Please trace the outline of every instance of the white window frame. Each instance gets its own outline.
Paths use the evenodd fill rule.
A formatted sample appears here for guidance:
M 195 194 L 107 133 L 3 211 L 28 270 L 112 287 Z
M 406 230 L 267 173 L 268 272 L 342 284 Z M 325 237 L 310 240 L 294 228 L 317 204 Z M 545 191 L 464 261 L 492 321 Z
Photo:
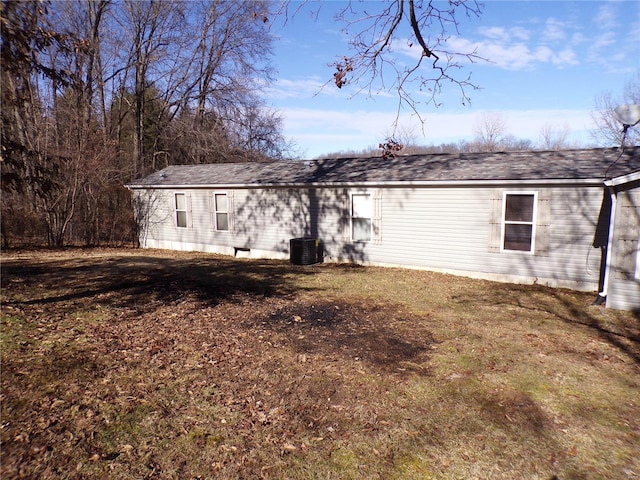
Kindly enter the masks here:
M 504 191 L 502 201 L 501 226 L 500 249 L 501 252 L 507 252 L 527 254 L 534 254 L 535 250 L 535 242 L 536 234 L 538 203 L 538 191 Z M 533 196 L 532 221 L 507 221 L 506 219 L 507 197 L 511 195 L 516 196 Z M 530 250 L 522 250 L 508 249 L 504 247 L 505 243 L 505 233 L 507 224 L 512 225 L 532 225 Z
M 212 223 L 214 230 L 221 232 L 230 232 L 230 224 L 231 220 L 230 215 L 230 197 L 228 192 L 222 191 L 214 191 L 211 196 Z M 225 211 L 217 209 L 217 205 L 216 198 L 219 195 L 225 195 L 227 207 Z M 227 228 L 223 229 L 219 228 L 218 221 L 218 213 L 222 214 L 226 214 L 227 218 Z
M 374 205 L 373 203 L 374 199 L 371 192 L 355 192 L 350 194 L 349 203 L 350 225 L 350 239 L 352 242 L 365 243 L 373 242 L 373 236 L 374 232 L 373 228 L 374 214 Z M 358 239 L 354 238 L 354 219 L 369 219 L 369 232 L 368 239 Z M 354 197 L 368 197 L 369 201 L 369 217 L 361 216 L 355 216 L 354 207 Z
M 174 223 L 177 228 L 188 228 L 189 222 L 188 218 L 189 214 L 188 201 L 189 201 L 188 196 L 186 192 L 174 192 L 173 196 L 174 218 Z M 178 197 L 179 195 L 183 196 L 184 200 L 184 209 L 178 209 Z M 179 213 L 184 213 L 184 226 L 180 225 L 179 217 Z

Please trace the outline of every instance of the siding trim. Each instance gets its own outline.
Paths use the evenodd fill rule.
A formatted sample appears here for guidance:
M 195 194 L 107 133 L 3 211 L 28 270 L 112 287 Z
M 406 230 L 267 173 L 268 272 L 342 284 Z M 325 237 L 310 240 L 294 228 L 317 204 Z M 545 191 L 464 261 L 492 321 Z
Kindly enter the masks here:
M 374 244 L 382 244 L 382 193 L 379 189 L 372 193 L 372 210 L 373 208 L 372 217 L 372 240 Z
M 490 198 L 489 221 L 489 228 L 488 249 L 489 253 L 500 253 L 501 249 L 501 235 L 502 197 L 502 189 L 492 189 Z
M 546 189 L 538 192 L 536 209 L 537 208 L 536 222 L 534 227 L 535 231 L 535 237 L 534 254 L 540 256 L 549 256 L 550 241 L 552 221 L 552 205 L 551 207 L 552 196 L 550 190 Z

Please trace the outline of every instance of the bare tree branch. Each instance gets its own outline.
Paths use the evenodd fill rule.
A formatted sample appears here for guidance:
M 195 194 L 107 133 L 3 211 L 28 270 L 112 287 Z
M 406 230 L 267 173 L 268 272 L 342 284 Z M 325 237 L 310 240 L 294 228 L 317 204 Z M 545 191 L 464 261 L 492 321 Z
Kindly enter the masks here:
M 461 104 L 469 104 L 471 100 L 468 92 L 479 88 L 471 79 L 470 74 L 461 75 L 464 64 L 486 60 L 475 50 L 468 52 L 458 52 L 449 46 L 448 41 L 452 35 L 458 34 L 459 15 L 480 16 L 482 7 L 474 0 L 463 0 L 451 1 L 441 6 L 435 2 L 420 0 L 395 0 L 387 3 L 366 4 L 366 9 L 358 10 L 358 2 L 350 2 L 336 15 L 336 19 L 344 25 L 343 32 L 349 35 L 350 54 L 341 56 L 339 60 L 330 65 L 335 69 L 332 81 L 339 89 L 348 84 L 355 86 L 355 95 L 363 93 L 372 96 L 382 91 L 395 91 L 398 98 L 398 108 L 394 125 L 396 126 L 402 109 L 407 108 L 422 121 L 423 107 L 428 104 L 440 106 L 440 95 L 445 87 L 455 86 L 459 93 Z M 400 52 L 410 56 L 416 44 L 420 49 L 419 54 L 412 63 L 406 64 L 401 60 Z M 432 60 L 427 66 L 424 61 L 425 57 Z
M 637 74 L 634 78 L 630 79 L 625 85 L 623 92 L 615 97 L 611 92 L 604 92 L 595 99 L 595 109 L 592 113 L 592 118 L 596 127 L 591 133 L 592 138 L 597 142 L 599 146 L 619 146 L 623 140 L 623 127 L 620 123 L 613 115 L 613 110 L 618 106 L 624 104 L 640 104 L 640 74 Z M 640 145 L 640 125 L 627 129 L 625 141 L 627 145 Z

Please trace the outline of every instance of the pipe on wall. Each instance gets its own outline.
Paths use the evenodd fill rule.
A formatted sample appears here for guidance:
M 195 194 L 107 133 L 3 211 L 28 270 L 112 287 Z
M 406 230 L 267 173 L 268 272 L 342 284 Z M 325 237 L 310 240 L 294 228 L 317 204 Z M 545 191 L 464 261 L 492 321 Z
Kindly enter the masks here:
M 612 245 L 614 237 L 614 232 L 616 211 L 617 195 L 614 186 L 607 186 L 608 192 L 609 190 L 611 210 L 609 222 L 609 228 L 606 251 L 606 257 L 604 269 L 604 275 L 602 291 L 598 293 L 598 298 L 594 301 L 594 305 L 601 305 L 606 299 L 608 291 L 608 286 L 611 273 L 612 259 Z

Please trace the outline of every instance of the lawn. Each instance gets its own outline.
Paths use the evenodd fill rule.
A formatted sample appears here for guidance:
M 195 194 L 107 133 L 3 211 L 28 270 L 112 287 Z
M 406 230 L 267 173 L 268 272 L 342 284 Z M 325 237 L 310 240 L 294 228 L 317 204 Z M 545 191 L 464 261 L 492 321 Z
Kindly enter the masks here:
M 236 259 L 208 254 L 144 250 L 65 250 L 2 252 L 1 395 L 1 478 L 241 479 L 640 479 L 640 320 L 637 315 L 590 306 L 596 295 L 537 286 L 509 285 L 420 271 L 327 264 L 303 267 L 277 261 Z

